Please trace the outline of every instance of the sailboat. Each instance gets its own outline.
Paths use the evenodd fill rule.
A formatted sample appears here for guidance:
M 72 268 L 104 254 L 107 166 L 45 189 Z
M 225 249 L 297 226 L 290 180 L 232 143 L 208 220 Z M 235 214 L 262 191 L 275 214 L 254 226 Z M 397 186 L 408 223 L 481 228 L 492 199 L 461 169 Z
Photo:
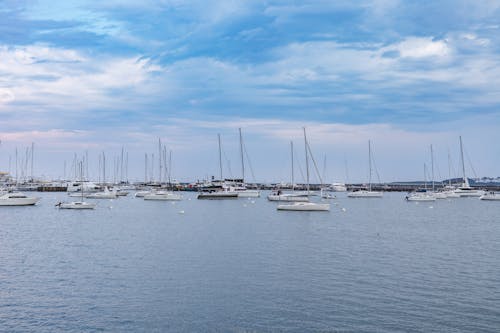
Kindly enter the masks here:
M 436 201 L 436 197 L 431 193 L 430 194 L 427 190 L 427 168 L 425 162 L 424 165 L 424 187 L 423 189 L 419 189 L 414 192 L 411 193 L 405 197 L 406 201 L 412 201 L 423 202 Z
M 479 197 L 483 195 L 484 191 L 472 188 L 470 185 L 465 173 L 465 166 L 463 152 L 463 145 L 461 136 L 459 136 L 460 145 L 461 159 L 462 168 L 463 176 L 463 183 L 461 187 L 457 188 L 454 192 L 458 194 L 461 197 Z
M 302 193 L 284 193 L 280 190 L 278 190 L 266 196 L 269 201 L 295 202 L 309 202 L 309 198 L 306 194 Z M 291 140 L 290 144 L 291 154 L 291 176 L 292 192 L 293 192 L 295 187 L 294 180 L 294 152 L 293 143 Z
M 241 160 L 242 176 L 241 183 L 237 183 L 229 184 L 229 191 L 238 193 L 238 197 L 244 197 L 246 198 L 251 197 L 255 198 L 256 197 L 260 197 L 260 191 L 256 190 L 248 189 L 245 184 L 245 173 L 244 152 L 244 148 L 242 135 L 241 128 L 239 128 L 240 153 Z
M 203 191 L 198 194 L 197 199 L 207 199 L 211 200 L 228 199 L 238 199 L 238 193 L 233 191 L 229 191 L 223 182 L 222 167 L 222 158 L 221 143 L 220 134 L 218 134 L 219 158 L 220 177 L 219 186 L 211 186 L 209 190 Z
M 324 204 L 309 202 L 295 202 L 291 204 L 281 204 L 277 206 L 277 210 L 296 211 L 330 211 L 330 204 Z M 305 149 L 306 169 L 306 175 L 307 191 L 309 194 L 309 167 L 308 148 L 309 150 L 307 139 L 305 127 L 303 128 L 304 136 Z
M 352 192 L 350 192 L 347 196 L 351 198 L 379 198 L 383 197 L 383 192 L 377 191 L 372 191 L 372 186 L 371 182 L 372 174 L 372 163 L 371 142 L 369 139 L 368 143 L 369 153 L 369 177 L 368 190 L 360 190 Z
M 84 190 L 83 173 L 83 169 L 82 162 L 80 162 L 81 184 L 81 199 L 80 201 L 66 202 L 59 202 L 59 203 L 55 205 L 61 209 L 94 209 L 97 205 L 94 203 L 85 202 L 83 199 L 84 199 Z

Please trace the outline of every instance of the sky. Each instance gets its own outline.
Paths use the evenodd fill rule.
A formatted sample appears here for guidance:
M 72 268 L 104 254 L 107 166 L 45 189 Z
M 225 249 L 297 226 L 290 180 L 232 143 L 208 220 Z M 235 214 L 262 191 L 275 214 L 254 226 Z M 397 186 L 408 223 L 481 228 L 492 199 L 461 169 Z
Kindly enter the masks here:
M 267 182 L 289 181 L 291 177 L 290 142 L 294 141 L 296 166 L 305 173 L 303 127 L 307 132 L 308 140 L 320 174 L 325 182 L 366 182 L 368 178 L 368 143 L 370 139 L 378 177 L 383 182 L 424 179 L 424 165 L 431 166 L 430 144 L 434 147 L 435 179 L 459 176 L 459 135 L 464 140 L 467 176 L 500 176 L 500 1 L 484 0 L 401 1 L 397 0 L 225 1 L 177 0 L 107 1 L 59 0 L 1 0 L 0 8 L 0 170 L 15 172 L 16 148 L 18 165 L 26 165 L 26 149 L 34 143 L 34 174 L 45 179 L 68 176 L 75 157 L 88 156 L 90 176 L 96 178 L 99 173 L 98 155 L 106 154 L 108 175 L 117 174 L 113 165 L 123 149 L 128 153 L 127 177 L 131 180 L 142 180 L 158 171 L 150 168 L 145 173 L 145 154 L 158 156 L 158 138 L 172 154 L 172 177 L 182 181 L 201 179 L 219 174 L 217 134 L 221 134 L 224 177 L 241 177 L 238 127 L 242 130 L 247 159 L 247 180 Z M 302 181 L 299 170 L 294 178 Z

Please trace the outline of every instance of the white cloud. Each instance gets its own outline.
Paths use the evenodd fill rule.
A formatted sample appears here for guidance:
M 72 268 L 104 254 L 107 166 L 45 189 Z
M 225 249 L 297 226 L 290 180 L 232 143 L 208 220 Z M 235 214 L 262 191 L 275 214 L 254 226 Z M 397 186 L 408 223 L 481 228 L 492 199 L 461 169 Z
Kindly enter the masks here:
M 386 51 L 390 51 L 394 50 L 398 51 L 402 58 L 414 58 L 416 59 L 432 57 L 445 57 L 449 56 L 452 52 L 451 48 L 448 44 L 446 40 L 435 40 L 431 37 L 421 38 L 423 37 L 410 37 L 397 44 L 385 48 Z

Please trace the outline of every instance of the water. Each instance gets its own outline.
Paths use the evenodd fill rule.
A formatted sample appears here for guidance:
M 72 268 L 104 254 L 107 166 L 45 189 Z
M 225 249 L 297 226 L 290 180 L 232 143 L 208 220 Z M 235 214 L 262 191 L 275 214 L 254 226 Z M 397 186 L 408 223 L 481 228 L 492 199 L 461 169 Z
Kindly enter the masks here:
M 217 201 L 196 201 L 194 193 L 185 193 L 185 200 L 176 203 L 144 201 L 133 197 L 99 201 L 96 211 L 57 210 L 54 206 L 65 194 L 41 194 L 43 200 L 35 207 L 1 207 L 0 212 L 0 331 L 11 332 L 340 332 L 499 332 L 500 325 L 500 203 L 466 198 L 416 204 L 405 202 L 401 193 L 386 194 L 383 199 L 351 199 L 343 197 L 333 201 L 331 212 L 277 212 L 274 204 L 264 198 Z

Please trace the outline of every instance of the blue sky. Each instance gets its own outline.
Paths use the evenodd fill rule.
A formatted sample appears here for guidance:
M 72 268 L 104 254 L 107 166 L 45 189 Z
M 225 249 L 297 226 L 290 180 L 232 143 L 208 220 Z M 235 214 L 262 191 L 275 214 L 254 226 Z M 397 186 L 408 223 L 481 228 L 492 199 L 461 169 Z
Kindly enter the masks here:
M 468 173 L 500 177 L 500 133 L 500 1 L 408 1 L 386 0 L 342 1 L 190 1 L 175 0 L 151 1 L 7 1 L 0 4 L 0 169 L 7 169 L 16 147 L 21 150 L 35 142 L 37 174 L 53 177 L 62 176 L 64 161 L 70 164 L 74 154 L 89 154 L 92 173 L 97 174 L 97 155 L 104 150 L 111 161 L 124 146 L 129 153 L 130 179 L 143 179 L 144 153 L 155 153 L 158 137 L 174 152 L 174 177 L 182 180 L 197 179 L 218 173 L 217 133 L 221 133 L 226 157 L 225 176 L 238 176 L 238 127 L 242 128 L 257 181 L 286 181 L 289 177 L 289 140 L 295 141 L 299 160 L 302 152 L 301 128 L 306 125 L 315 157 L 323 167 L 326 158 L 325 179 L 330 182 L 346 180 L 346 160 L 349 181 L 367 181 L 367 140 L 372 140 L 380 178 L 385 181 L 423 178 L 423 163 L 430 163 L 429 145 L 433 143 L 441 176 L 447 176 L 447 151 L 451 153 L 454 169 L 458 170 L 458 136 L 462 135 L 474 169 L 468 164 Z

